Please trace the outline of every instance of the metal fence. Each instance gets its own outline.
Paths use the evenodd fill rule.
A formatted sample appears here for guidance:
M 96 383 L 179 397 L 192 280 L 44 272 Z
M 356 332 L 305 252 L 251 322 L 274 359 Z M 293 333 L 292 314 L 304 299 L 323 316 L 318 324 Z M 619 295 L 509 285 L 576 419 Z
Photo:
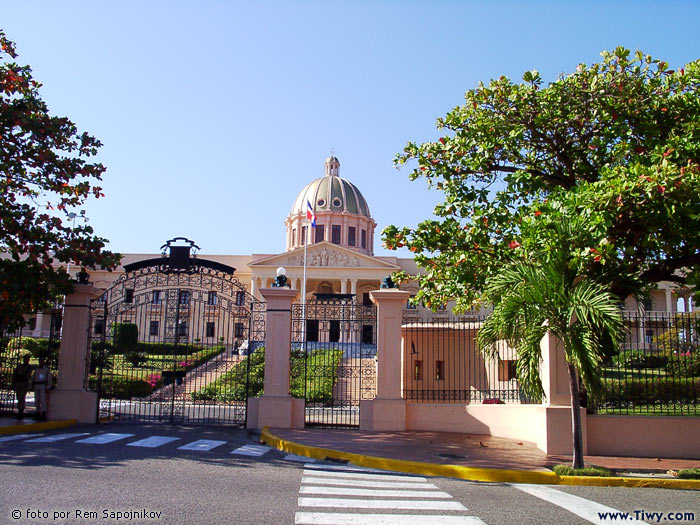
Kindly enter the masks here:
M 700 316 L 695 313 L 668 313 L 664 312 L 640 314 L 627 312 L 625 318 L 627 329 L 627 340 L 618 352 L 606 357 L 603 369 L 603 392 L 597 397 L 588 399 L 588 407 L 590 411 L 601 414 L 676 415 L 700 415 L 700 365 L 699 342 Z
M 404 398 L 413 402 L 461 403 L 476 402 L 497 404 L 508 403 L 528 403 L 534 402 L 522 393 L 516 378 L 515 351 L 503 345 L 499 350 L 499 356 L 494 359 L 485 358 L 476 347 L 475 337 L 485 317 L 472 316 L 460 318 L 434 316 L 425 320 L 413 312 L 407 312 L 402 323 L 402 335 L 404 343 Z

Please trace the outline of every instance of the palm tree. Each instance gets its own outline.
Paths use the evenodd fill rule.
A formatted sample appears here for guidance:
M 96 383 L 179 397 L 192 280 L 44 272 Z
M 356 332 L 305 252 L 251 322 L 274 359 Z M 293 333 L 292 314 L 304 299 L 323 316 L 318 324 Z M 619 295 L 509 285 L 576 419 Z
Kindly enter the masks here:
M 583 447 L 580 412 L 579 379 L 589 393 L 594 394 L 602 389 L 601 368 L 605 348 L 610 344 L 619 345 L 625 333 L 619 299 L 607 291 L 604 286 L 584 275 L 577 275 L 572 266 L 571 242 L 562 242 L 561 248 L 550 251 L 542 263 L 526 262 L 511 262 L 497 275 L 487 281 L 485 295 L 494 306 L 494 311 L 484 323 L 477 337 L 477 342 L 483 353 L 497 357 L 497 341 L 505 341 L 517 352 L 516 370 L 521 389 L 532 398 L 542 399 L 544 395 L 539 369 L 541 360 L 540 340 L 549 332 L 562 341 L 566 359 L 571 397 L 573 437 L 573 468 L 583 468 Z

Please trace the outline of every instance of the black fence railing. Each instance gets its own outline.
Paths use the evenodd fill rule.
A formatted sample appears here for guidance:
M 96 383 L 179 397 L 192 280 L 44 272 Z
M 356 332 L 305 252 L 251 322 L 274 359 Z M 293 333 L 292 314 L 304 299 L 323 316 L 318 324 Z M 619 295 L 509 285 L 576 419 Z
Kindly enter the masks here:
M 475 338 L 485 316 L 473 316 L 458 318 L 436 315 L 426 319 L 411 313 L 405 316 L 402 325 L 402 335 L 404 343 L 404 398 L 411 402 L 455 403 L 477 402 L 487 404 L 522 403 L 537 402 L 524 395 L 517 382 L 515 364 L 515 351 L 503 345 L 499 350 L 499 356 L 493 359 L 483 356 L 476 346 Z
M 640 314 L 627 312 L 625 318 L 627 329 L 627 339 L 618 352 L 606 357 L 603 369 L 603 392 L 594 399 L 588 399 L 588 407 L 590 411 L 601 414 L 672 415 L 700 415 L 700 313 L 668 313 L 664 312 Z

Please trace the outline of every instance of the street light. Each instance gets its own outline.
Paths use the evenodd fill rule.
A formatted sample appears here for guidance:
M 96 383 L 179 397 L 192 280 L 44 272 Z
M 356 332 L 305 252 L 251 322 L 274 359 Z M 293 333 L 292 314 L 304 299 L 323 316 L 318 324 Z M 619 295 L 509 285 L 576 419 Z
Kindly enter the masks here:
M 79 214 L 72 212 L 67 213 L 68 218 L 72 221 L 71 230 L 71 234 L 72 236 L 75 226 L 75 222 L 77 218 L 81 219 L 86 223 L 90 220 L 86 215 L 86 210 L 80 210 Z M 70 276 L 71 261 L 69 259 L 67 267 L 67 272 Z

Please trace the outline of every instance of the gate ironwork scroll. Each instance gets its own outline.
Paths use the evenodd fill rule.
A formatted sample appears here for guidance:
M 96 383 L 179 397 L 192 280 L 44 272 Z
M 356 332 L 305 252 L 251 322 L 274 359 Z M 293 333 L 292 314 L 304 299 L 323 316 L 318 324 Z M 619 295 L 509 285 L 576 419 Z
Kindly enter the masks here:
M 360 401 L 374 399 L 376 392 L 376 307 L 372 305 L 363 305 L 347 298 L 336 299 L 330 298 L 292 305 L 291 395 L 306 399 L 305 425 L 309 426 L 339 428 L 354 428 L 360 425 Z
M 190 252 L 195 243 L 179 237 L 164 244 L 164 256 L 124 266 L 126 271 L 102 296 L 91 304 L 91 362 L 88 387 L 98 392 L 100 417 L 134 421 L 166 421 L 172 423 L 211 423 L 245 425 L 248 387 L 248 355 L 264 344 L 266 303 L 254 299 L 234 275 L 235 269 L 217 262 L 194 257 Z M 176 246 L 176 241 L 185 241 L 190 246 Z

